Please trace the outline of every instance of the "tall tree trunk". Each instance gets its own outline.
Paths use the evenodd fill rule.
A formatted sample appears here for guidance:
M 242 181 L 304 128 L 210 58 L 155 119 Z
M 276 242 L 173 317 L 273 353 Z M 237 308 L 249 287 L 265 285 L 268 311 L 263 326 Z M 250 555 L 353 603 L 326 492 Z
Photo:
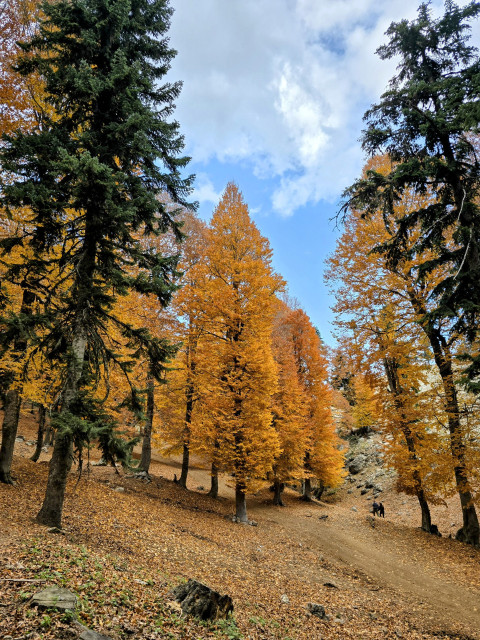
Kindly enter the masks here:
M 12 388 L 7 391 L 5 396 L 4 409 L 4 416 L 2 428 L 2 441 L 0 449 L 0 482 L 8 484 L 14 484 L 11 475 L 11 470 L 15 441 L 17 432 L 21 400 L 20 392 L 16 389 Z
M 432 326 L 423 303 L 418 297 L 413 289 L 409 289 L 409 297 L 415 310 L 422 319 L 420 323 L 430 342 L 434 355 L 434 359 L 441 377 L 445 396 L 445 407 L 448 419 L 448 426 L 450 434 L 450 445 L 454 466 L 454 472 L 457 490 L 460 500 L 463 518 L 462 537 L 465 542 L 475 546 L 479 545 L 480 528 L 474 504 L 467 471 L 464 436 L 460 416 L 457 392 L 453 371 L 452 358 L 449 345 L 438 328 Z
M 11 476 L 11 469 L 15 440 L 17 433 L 21 402 L 22 386 L 17 380 L 17 386 L 8 390 L 5 397 L 4 412 L 4 418 L 2 426 L 2 444 L 0 450 L 0 481 L 9 484 L 13 483 Z M 35 294 L 25 288 L 22 293 L 21 314 L 29 314 L 36 299 Z M 13 350 L 16 356 L 21 358 L 27 346 L 26 335 L 21 335 L 14 341 Z
M 211 497 L 216 499 L 218 496 L 218 469 L 215 462 L 213 460 L 211 467 L 211 485 L 210 490 L 208 494 Z
M 275 478 L 273 486 L 274 490 L 273 504 L 279 506 L 284 506 L 284 504 L 282 500 L 282 495 L 284 488 L 285 485 L 276 478 Z
M 36 517 L 38 523 L 48 526 L 61 528 L 61 523 L 66 486 L 73 459 L 73 435 L 68 431 L 64 432 L 57 430 L 52 456 L 50 463 L 46 491 L 42 506 Z M 69 366 L 69 373 L 63 397 L 61 413 L 66 415 L 70 412 L 78 390 L 78 385 L 82 372 L 87 341 L 85 327 L 78 321 L 75 335 L 72 341 L 72 354 Z
M 187 364 L 187 383 L 185 393 L 185 420 L 183 434 L 183 448 L 182 469 L 179 483 L 183 488 L 187 488 L 187 479 L 189 467 L 190 444 L 191 426 L 194 403 L 194 396 L 195 390 L 193 378 L 195 370 L 195 362 L 194 357 L 196 344 L 187 346 L 186 360 Z
M 46 411 L 44 405 L 40 404 L 38 408 L 39 412 L 38 419 L 38 426 L 36 447 L 35 451 L 31 458 L 32 461 L 37 462 L 40 456 L 42 450 L 44 438 L 45 428 L 45 423 Z
M 245 486 L 243 482 L 237 482 L 235 491 L 236 507 L 236 516 L 238 522 L 248 523 L 247 513 L 246 502 L 246 493 Z
M 154 408 L 154 379 L 150 370 L 147 377 L 147 398 L 146 417 L 143 434 L 141 458 L 139 468 L 146 472 L 148 474 L 151 462 L 151 439 L 153 422 Z
M 51 460 L 49 467 L 49 472 L 46 491 L 44 501 L 36 519 L 38 523 L 48 526 L 61 528 L 61 523 L 65 493 L 68 475 L 73 461 L 73 440 L 70 434 L 61 433 L 57 432 Z

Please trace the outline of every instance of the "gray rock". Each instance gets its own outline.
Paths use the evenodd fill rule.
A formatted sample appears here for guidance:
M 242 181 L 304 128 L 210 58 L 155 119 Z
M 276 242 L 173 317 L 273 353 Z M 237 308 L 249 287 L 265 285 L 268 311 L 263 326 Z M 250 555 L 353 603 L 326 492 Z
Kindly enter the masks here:
M 286 594 L 282 594 L 281 598 L 280 599 L 282 604 L 288 604 L 291 602 Z
M 89 629 L 79 622 L 75 621 L 74 624 L 77 629 L 81 634 L 79 637 L 80 640 L 112 640 L 111 637 L 100 634 L 94 631 Z
M 347 494 L 352 494 L 353 492 L 353 490 L 352 489 L 348 489 L 347 492 Z
M 203 620 L 216 620 L 220 618 L 226 618 L 233 610 L 233 605 L 231 597 L 227 595 L 222 595 L 196 580 L 190 579 L 187 583 L 179 585 L 170 592 L 170 596 L 180 603 L 182 611 L 185 615 L 192 615 Z
M 25 440 L 25 439 L 23 435 L 19 435 L 15 438 L 15 442 L 19 442 L 18 443 L 26 441 Z
M 367 457 L 363 454 L 359 454 L 349 462 L 348 470 L 350 474 L 354 475 L 358 473 L 363 470 L 367 463 Z
M 118 487 L 115 487 L 114 491 L 117 492 L 125 492 L 125 488 L 121 486 L 116 486 Z
M 369 490 L 365 488 L 363 489 L 362 489 L 360 493 L 362 494 L 360 495 L 365 495 L 368 491 Z
M 352 511 L 356 512 L 359 510 L 354 506 L 352 506 L 351 509 Z
M 321 619 L 325 618 L 326 616 L 325 608 L 321 605 L 314 603 L 308 603 L 307 606 L 307 610 L 310 614 L 320 618 Z
M 51 586 L 33 595 L 30 602 L 30 606 L 45 609 L 51 608 L 63 611 L 68 610 L 75 611 L 77 606 L 77 597 L 67 589 Z

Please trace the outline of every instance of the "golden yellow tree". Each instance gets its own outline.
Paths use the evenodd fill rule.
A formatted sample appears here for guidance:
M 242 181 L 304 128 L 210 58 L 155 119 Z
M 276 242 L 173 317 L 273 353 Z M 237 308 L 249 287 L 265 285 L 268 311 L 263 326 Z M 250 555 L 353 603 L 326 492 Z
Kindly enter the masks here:
M 285 319 L 291 311 L 285 304 L 279 303 L 279 310 L 276 315 L 273 333 L 273 351 L 275 362 L 277 366 L 277 389 L 274 395 L 273 404 L 273 424 L 277 432 L 280 445 L 280 450 L 273 467 L 273 474 L 274 504 L 283 506 L 282 495 L 284 484 L 290 481 L 303 480 L 304 476 L 304 459 L 308 438 L 308 431 L 306 427 L 308 410 L 308 397 L 299 379 L 297 364 L 295 357 L 293 337 L 285 324 Z
M 276 370 L 271 347 L 271 334 L 276 304 L 275 294 L 284 286 L 283 280 L 274 271 L 271 264 L 271 250 L 267 240 L 262 237 L 249 215 L 248 208 L 235 184 L 229 183 L 213 215 L 207 239 L 206 262 L 207 275 L 202 293 L 203 315 L 211 346 L 208 365 L 202 368 L 210 371 L 210 382 L 205 386 L 210 417 L 203 423 L 211 429 L 206 431 L 205 437 L 216 444 L 215 452 L 222 468 L 235 476 L 236 504 L 236 516 L 239 521 L 247 522 L 246 493 L 253 489 L 270 474 L 278 451 L 278 436 L 272 424 L 272 399 L 276 386 Z
M 304 452 L 304 469 L 303 496 L 305 500 L 310 500 L 312 491 L 312 479 L 316 478 L 320 485 L 320 493 L 326 485 L 334 488 L 342 482 L 343 455 L 340 449 L 340 441 L 336 432 L 331 410 L 332 400 L 331 388 L 328 382 L 328 374 L 326 350 L 315 328 L 304 311 L 300 309 L 294 309 L 286 316 L 284 322 L 292 343 L 299 382 L 306 398 L 306 419 L 305 423 L 306 445 Z
M 454 366 L 454 357 L 459 349 L 459 338 L 453 324 L 430 313 L 431 293 L 442 280 L 446 266 L 432 270 L 422 282 L 417 281 L 416 272 L 433 257 L 433 250 L 425 250 L 421 255 L 410 252 L 420 229 L 413 229 L 407 237 L 403 252 L 393 264 L 381 250 L 371 251 L 375 247 L 388 247 L 406 215 L 416 207 L 429 205 L 429 193 L 421 197 L 405 193 L 403 202 L 392 210 L 389 217 L 378 212 L 366 221 L 358 211 L 352 210 L 346 220 L 345 231 L 330 262 L 329 279 L 336 281 L 338 324 L 352 339 L 352 350 L 367 371 L 373 367 L 387 392 L 385 402 L 393 409 L 398 420 L 385 422 L 397 445 L 404 446 L 393 457 L 399 464 L 400 484 L 416 492 L 422 509 L 422 526 L 428 530 L 430 520 L 424 498 L 434 499 L 440 493 L 450 493 L 453 475 L 462 506 L 464 525 L 458 535 L 472 542 L 478 539 L 478 523 L 473 502 L 474 492 L 469 455 L 467 426 L 461 415 L 459 404 L 459 389 L 460 365 Z M 390 162 L 387 157 L 373 159 L 366 168 L 386 171 Z M 440 397 L 443 404 L 426 400 L 425 389 L 430 391 L 431 398 Z M 393 433 L 400 425 L 400 433 Z M 436 462 L 431 452 L 435 452 Z

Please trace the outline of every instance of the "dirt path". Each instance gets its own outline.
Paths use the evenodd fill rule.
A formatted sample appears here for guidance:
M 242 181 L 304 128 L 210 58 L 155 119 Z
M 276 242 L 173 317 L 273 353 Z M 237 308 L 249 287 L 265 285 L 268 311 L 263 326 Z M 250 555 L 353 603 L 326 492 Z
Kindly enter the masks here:
M 412 602 L 412 606 L 431 610 L 431 617 L 443 620 L 446 626 L 453 620 L 463 620 L 474 637 L 479 637 L 480 623 L 480 589 L 453 582 L 450 573 L 450 564 L 443 566 L 440 550 L 422 554 L 422 559 L 416 554 L 407 555 L 404 544 L 398 543 L 391 533 L 392 526 L 387 523 L 376 523 L 377 527 L 373 531 L 368 523 L 360 522 L 360 516 L 353 517 L 345 513 L 341 523 L 336 519 L 329 518 L 329 522 L 318 522 L 318 517 L 313 517 L 307 521 L 285 510 L 276 519 L 279 524 L 286 529 L 291 536 L 302 540 L 311 547 L 319 550 L 327 556 L 330 561 L 336 561 L 348 569 L 348 573 L 359 571 L 375 581 L 379 586 L 390 588 L 402 593 L 402 597 Z M 268 517 L 268 511 L 263 508 L 254 509 L 250 510 L 257 518 Z M 337 515 L 341 507 L 336 506 Z
M 282 529 L 287 538 L 301 542 L 315 552 L 324 555 L 341 570 L 342 581 L 352 584 L 354 573 L 360 573 L 375 584 L 375 589 L 393 590 L 404 600 L 411 603 L 412 611 L 418 610 L 435 622 L 440 622 L 448 629 L 452 621 L 462 621 L 472 638 L 480 638 L 480 553 L 450 540 L 438 540 L 420 531 L 377 519 L 374 529 L 367 521 L 368 509 L 355 513 L 349 507 L 300 503 L 292 491 L 289 500 L 296 507 L 283 509 L 265 505 L 265 499 L 249 499 L 249 517 Z M 194 461 L 188 478 L 189 486 L 194 490 L 200 487 L 208 489 L 210 480 L 208 471 Z M 178 460 L 166 460 L 155 454 L 165 477 L 170 478 L 179 473 L 180 465 Z M 220 478 L 219 490 L 222 497 L 233 501 L 233 490 Z M 328 515 L 327 519 L 319 520 L 319 515 Z

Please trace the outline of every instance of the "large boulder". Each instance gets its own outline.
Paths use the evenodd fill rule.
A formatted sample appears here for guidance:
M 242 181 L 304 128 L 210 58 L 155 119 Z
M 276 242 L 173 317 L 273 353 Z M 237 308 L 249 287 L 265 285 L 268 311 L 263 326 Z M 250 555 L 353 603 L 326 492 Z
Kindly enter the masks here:
M 353 458 L 349 463 L 348 468 L 349 473 L 353 475 L 357 474 L 363 470 L 366 466 L 367 462 L 367 457 L 363 454 L 359 454 Z
M 233 610 L 233 605 L 231 597 L 227 595 L 222 595 L 196 580 L 190 579 L 187 583 L 179 585 L 172 590 L 170 594 L 180 605 L 183 613 L 187 615 L 191 615 L 204 620 L 216 620 L 220 618 L 226 618 Z

